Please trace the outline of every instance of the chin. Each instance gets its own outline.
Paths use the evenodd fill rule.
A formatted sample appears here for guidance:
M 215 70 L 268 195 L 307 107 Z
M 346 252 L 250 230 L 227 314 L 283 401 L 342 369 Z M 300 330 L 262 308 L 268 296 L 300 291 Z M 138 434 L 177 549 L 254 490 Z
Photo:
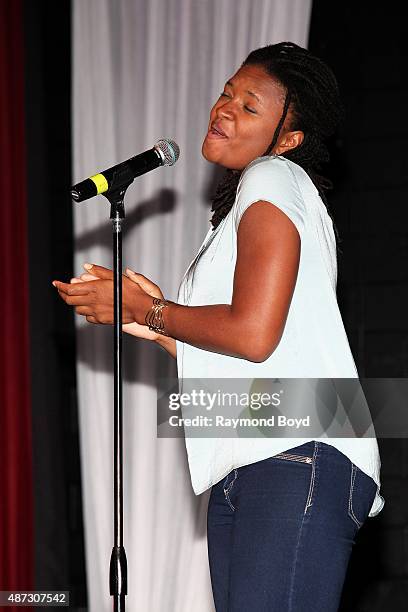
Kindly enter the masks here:
M 208 161 L 214 163 L 220 163 L 218 157 L 214 151 L 211 151 L 211 147 L 210 150 L 206 145 L 205 141 L 204 140 L 201 151 L 203 157 Z
M 225 155 L 225 152 L 216 149 L 218 148 L 210 145 L 210 147 L 204 138 L 201 151 L 203 157 L 208 161 L 212 163 L 217 164 L 222 167 L 227 169 L 234 170 L 243 170 L 246 166 L 251 160 L 244 164 L 228 159 L 228 155 Z

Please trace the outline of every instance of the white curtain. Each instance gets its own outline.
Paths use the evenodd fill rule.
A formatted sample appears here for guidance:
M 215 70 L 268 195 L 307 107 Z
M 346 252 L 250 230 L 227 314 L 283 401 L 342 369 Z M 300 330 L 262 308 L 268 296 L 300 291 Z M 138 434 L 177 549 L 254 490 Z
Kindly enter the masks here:
M 124 234 L 124 263 L 158 283 L 167 298 L 175 301 L 180 278 L 209 227 L 210 209 L 209 201 L 218 173 L 200 156 L 201 145 L 207 126 L 210 109 L 228 77 L 233 74 L 251 49 L 287 39 L 306 46 L 312 0 L 73 0 L 73 154 L 74 182 L 152 147 L 160 137 L 171 137 L 180 145 L 181 157 L 173 168 L 160 168 L 136 180 L 127 192 Z M 176 375 L 175 363 L 162 349 L 147 342 L 124 336 L 124 494 L 125 498 L 124 537 L 128 561 L 128 588 L 127 610 L 149 612 L 205 612 L 213 610 L 206 547 L 206 524 L 207 494 L 197 497 L 192 493 L 183 439 L 156 439 L 156 383 L 159 376 Z M 110 554 L 113 543 L 112 512 L 112 328 L 78 321 L 77 340 L 81 454 L 89 611 L 98 612 L 111 610 L 108 580 Z M 111 229 L 107 199 L 101 196 L 75 206 L 75 272 L 80 275 L 84 261 L 111 267 Z

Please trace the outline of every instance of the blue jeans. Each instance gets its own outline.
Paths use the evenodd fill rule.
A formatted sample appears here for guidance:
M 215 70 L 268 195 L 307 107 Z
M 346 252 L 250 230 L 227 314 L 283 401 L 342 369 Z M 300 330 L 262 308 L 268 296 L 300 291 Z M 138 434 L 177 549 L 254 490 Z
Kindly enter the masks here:
M 312 441 L 261 461 L 232 470 L 225 479 L 213 486 L 209 502 L 207 524 L 209 561 L 216 612 L 337 612 L 345 576 L 355 536 L 367 517 L 376 494 L 376 483 L 334 447 L 319 441 Z

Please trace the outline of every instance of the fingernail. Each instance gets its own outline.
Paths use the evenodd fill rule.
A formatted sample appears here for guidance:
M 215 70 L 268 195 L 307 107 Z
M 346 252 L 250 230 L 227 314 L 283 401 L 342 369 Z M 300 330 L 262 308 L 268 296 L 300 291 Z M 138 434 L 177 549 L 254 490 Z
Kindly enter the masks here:
M 55 288 L 56 286 L 56 282 L 54 281 L 53 280 L 52 284 Z
M 93 268 L 93 264 L 85 263 L 83 267 L 88 270 L 91 270 Z
M 126 268 L 126 272 L 134 275 L 136 274 L 134 271 L 128 268 Z

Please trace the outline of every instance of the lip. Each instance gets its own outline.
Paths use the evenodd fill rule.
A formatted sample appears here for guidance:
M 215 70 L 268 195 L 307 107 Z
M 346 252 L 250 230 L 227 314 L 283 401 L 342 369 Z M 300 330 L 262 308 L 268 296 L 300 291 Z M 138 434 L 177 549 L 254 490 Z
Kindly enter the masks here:
M 228 138 L 228 136 L 225 131 L 221 128 L 220 124 L 216 122 L 213 122 L 207 135 L 210 138 L 220 139 L 221 138 Z

